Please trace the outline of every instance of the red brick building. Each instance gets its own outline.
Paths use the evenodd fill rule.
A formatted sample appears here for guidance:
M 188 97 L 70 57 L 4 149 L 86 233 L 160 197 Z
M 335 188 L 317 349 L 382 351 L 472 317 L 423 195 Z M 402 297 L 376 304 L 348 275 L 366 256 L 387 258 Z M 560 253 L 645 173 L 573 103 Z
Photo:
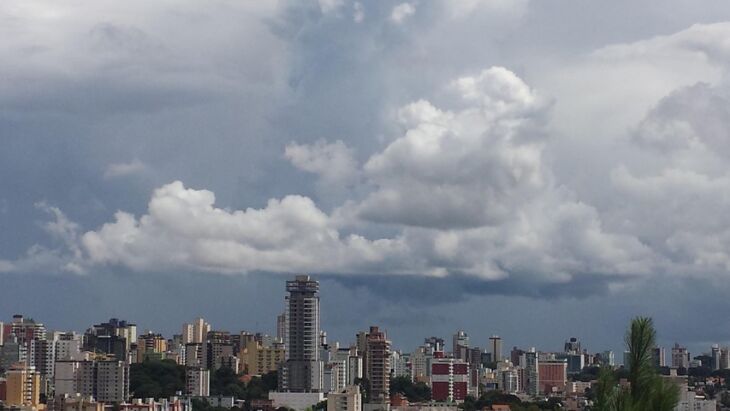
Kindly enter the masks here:
M 448 358 L 443 358 L 443 352 L 435 352 L 431 367 L 431 380 L 432 400 L 440 402 L 462 402 L 468 394 L 469 386 L 469 366 L 467 362 L 458 359 Z

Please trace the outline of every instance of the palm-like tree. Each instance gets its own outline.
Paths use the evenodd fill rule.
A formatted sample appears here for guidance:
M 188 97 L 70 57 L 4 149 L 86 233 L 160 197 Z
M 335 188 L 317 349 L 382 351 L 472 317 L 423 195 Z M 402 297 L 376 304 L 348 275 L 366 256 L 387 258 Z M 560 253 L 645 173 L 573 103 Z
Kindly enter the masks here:
M 651 319 L 646 317 L 636 317 L 632 321 L 625 338 L 625 342 L 629 353 L 629 389 L 618 388 L 612 369 L 605 369 L 601 371 L 596 388 L 596 398 L 594 410 L 599 411 L 673 411 L 679 399 L 679 390 L 676 385 L 661 378 L 653 364 L 652 357 L 652 351 L 655 346 L 656 333 Z

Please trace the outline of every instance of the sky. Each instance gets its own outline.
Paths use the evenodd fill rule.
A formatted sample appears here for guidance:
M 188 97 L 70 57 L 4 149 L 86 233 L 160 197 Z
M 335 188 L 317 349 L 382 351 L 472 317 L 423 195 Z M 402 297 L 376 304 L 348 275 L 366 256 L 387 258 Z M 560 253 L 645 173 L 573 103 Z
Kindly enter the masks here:
M 322 282 L 322 323 L 330 338 L 349 345 L 358 330 L 380 324 L 398 348 L 410 351 L 432 334 L 447 339 L 460 328 L 468 331 L 473 345 L 485 346 L 490 335 L 501 334 L 505 345 L 557 350 L 574 335 L 591 351 L 622 350 L 623 334 L 632 316 L 651 315 L 657 326 L 659 343 L 667 347 L 678 341 L 697 355 L 715 343 L 730 346 L 730 171 L 730 4 L 723 0 L 593 1 L 589 0 L 235 1 L 75 1 L 11 0 L 0 6 L 0 318 L 23 312 L 56 329 L 82 329 L 115 316 L 168 335 L 178 331 L 181 323 L 202 315 L 218 329 L 275 332 L 275 317 L 283 308 L 284 280 L 303 272 Z

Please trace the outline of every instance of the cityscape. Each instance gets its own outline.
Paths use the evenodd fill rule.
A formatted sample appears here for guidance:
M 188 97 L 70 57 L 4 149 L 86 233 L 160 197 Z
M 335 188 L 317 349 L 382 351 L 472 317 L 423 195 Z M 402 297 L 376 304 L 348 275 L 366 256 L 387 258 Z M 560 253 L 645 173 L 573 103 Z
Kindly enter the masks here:
M 393 347 L 386 330 L 371 324 L 345 342 L 329 341 L 321 318 L 319 281 L 308 275 L 299 275 L 285 282 L 283 311 L 276 319 L 276 336 L 253 331 L 217 330 L 202 317 L 181 325 L 181 333 L 166 337 L 151 330 L 140 332 L 134 322 L 113 318 L 80 332 L 51 330 L 40 322 L 16 313 L 8 323 L 0 323 L 0 405 L 3 409 L 63 411 L 140 411 L 245 410 L 412 411 L 559 409 L 580 411 L 590 409 L 596 400 L 599 372 L 606 369 L 627 381 L 632 352 L 619 353 L 621 365 L 612 351 L 592 352 L 576 337 L 568 337 L 561 352 L 545 352 L 536 347 L 508 347 L 499 335 L 490 336 L 480 347 L 465 330 L 456 330 L 451 337 L 429 336 L 412 351 Z M 715 410 L 730 406 L 730 347 L 710 346 L 708 352 L 694 355 L 678 343 L 671 347 L 650 347 L 651 366 L 662 378 L 678 386 L 681 394 L 676 410 Z
M 0 0 L 0 411 L 730 411 L 730 39 L 730 0 Z

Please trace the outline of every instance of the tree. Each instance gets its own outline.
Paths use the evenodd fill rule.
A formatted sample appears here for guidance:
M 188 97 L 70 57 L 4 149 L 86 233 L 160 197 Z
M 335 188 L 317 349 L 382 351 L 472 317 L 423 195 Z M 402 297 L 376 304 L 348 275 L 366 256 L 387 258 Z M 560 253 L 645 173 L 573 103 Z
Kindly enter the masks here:
M 390 393 L 392 394 L 399 393 L 405 395 L 409 402 L 423 402 L 431 400 L 431 390 L 429 386 L 422 382 L 413 383 L 409 377 L 400 376 L 390 379 Z
M 184 391 L 185 387 L 185 367 L 178 365 L 175 361 L 169 360 L 148 360 L 141 363 L 132 364 L 130 368 L 130 390 L 136 398 L 166 398 L 175 395 L 177 391 Z
M 651 319 L 646 317 L 636 317 L 632 321 L 625 337 L 625 343 L 629 353 L 628 375 L 629 387 L 624 389 L 617 386 L 614 374 L 609 369 L 601 371 L 596 389 L 595 411 L 673 411 L 679 399 L 679 390 L 676 384 L 667 381 L 660 376 L 652 361 L 652 351 L 655 346 L 656 338 L 656 332 Z

